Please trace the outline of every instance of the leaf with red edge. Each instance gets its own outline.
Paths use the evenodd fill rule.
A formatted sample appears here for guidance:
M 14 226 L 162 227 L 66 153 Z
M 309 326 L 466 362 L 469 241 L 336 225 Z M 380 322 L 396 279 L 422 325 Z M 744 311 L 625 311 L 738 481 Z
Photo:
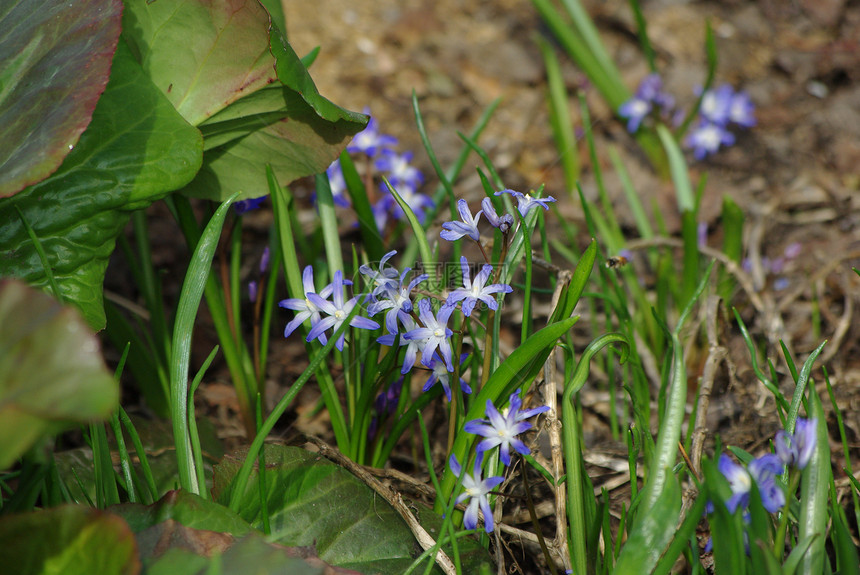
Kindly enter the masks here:
M 0 197 L 10 196 L 50 175 L 59 167 L 90 122 L 97 102 L 108 81 L 113 56 L 121 29 L 122 4 L 120 0 L 81 0 L 73 3 L 57 0 L 20 0 L 11 5 L 4 6 L 0 15 L 0 119 Z

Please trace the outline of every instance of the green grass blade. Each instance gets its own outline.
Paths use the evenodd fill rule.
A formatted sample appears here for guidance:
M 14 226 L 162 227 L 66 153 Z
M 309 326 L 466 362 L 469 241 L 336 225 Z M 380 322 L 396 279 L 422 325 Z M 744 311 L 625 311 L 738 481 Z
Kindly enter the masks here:
M 206 226 L 194 251 L 182 286 L 174 328 L 173 345 L 171 352 L 172 363 L 170 371 L 171 411 L 180 483 L 181 488 L 199 495 L 201 488 L 199 484 L 195 467 L 188 426 L 187 400 L 188 392 L 188 378 L 191 349 L 191 339 L 199 305 L 203 295 L 203 291 L 209 277 L 213 257 L 219 241 L 222 227 L 231 203 L 240 195 L 236 193 L 218 208 Z
M 586 573 L 587 550 L 586 545 L 586 503 L 584 499 L 581 442 L 574 401 L 576 392 L 583 387 L 588 377 L 592 357 L 607 345 L 613 343 L 623 343 L 622 354 L 622 362 L 626 359 L 630 346 L 621 334 L 610 333 L 597 338 L 584 350 L 571 379 L 566 384 L 562 399 L 563 449 L 567 476 L 568 516 L 572 560 L 575 566 L 574 573 Z
M 808 381 L 815 361 L 822 351 L 827 342 L 826 339 L 812 352 L 804 363 L 800 371 L 792 400 L 789 409 L 785 429 L 790 433 L 794 432 L 796 421 Z
M 649 68 L 652 73 L 656 73 L 657 69 L 655 52 L 651 43 L 647 30 L 647 23 L 638 0 L 630 0 L 630 4 L 636 24 L 637 30 L 637 35 L 644 55 L 648 64 Z
M 547 74 L 548 101 L 550 116 L 550 123 L 564 174 L 568 192 L 573 194 L 580 172 L 579 156 L 573 122 L 571 118 L 568 102 L 568 96 L 558 59 L 551 45 L 545 40 L 540 38 L 538 44 L 542 53 Z
M 828 519 L 828 489 L 832 479 L 831 462 L 826 417 L 814 386 L 810 386 L 808 403 L 809 409 L 808 417 L 817 419 L 817 439 L 816 446 L 810 459 L 802 474 L 800 502 L 800 515 L 798 523 L 798 540 L 815 537 L 811 543 L 808 552 L 804 554 L 799 566 L 801 573 L 817 574 L 824 572 L 826 535 Z
M 436 276 L 437 272 L 435 264 L 435 259 L 430 249 L 425 230 L 409 206 L 402 198 L 388 180 L 383 177 L 383 181 L 395 200 L 404 212 L 411 227 L 418 245 L 419 253 L 422 259 L 423 271 L 430 276 L 428 279 L 429 285 L 433 285 L 441 279 Z
M 332 193 L 327 175 L 323 173 L 315 176 L 317 199 L 317 205 L 320 217 L 327 262 L 331 273 L 337 270 L 344 270 L 341 252 L 341 239 L 339 234 Z

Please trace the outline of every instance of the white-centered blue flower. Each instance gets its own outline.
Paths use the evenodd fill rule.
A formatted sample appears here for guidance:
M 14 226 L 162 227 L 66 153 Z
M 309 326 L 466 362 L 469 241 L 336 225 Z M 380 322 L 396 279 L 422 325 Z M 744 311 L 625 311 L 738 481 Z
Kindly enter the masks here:
M 809 419 L 797 418 L 794 434 L 790 434 L 783 430 L 777 431 L 774 441 L 777 455 L 783 463 L 801 470 L 806 467 L 814 451 L 817 441 L 817 418 Z
M 699 111 L 699 115 L 708 121 L 723 127 L 729 122 L 730 116 L 730 111 L 734 94 L 733 88 L 729 84 L 724 84 L 715 89 L 708 90 L 703 94 Z M 701 92 L 701 88 L 697 91 Z
M 393 334 L 398 332 L 397 320 L 407 318 L 414 308 L 411 298 L 411 291 L 420 283 L 428 279 L 428 274 L 419 275 L 412 279 L 408 285 L 403 285 L 406 276 L 412 269 L 406 267 L 396 284 L 387 283 L 383 291 L 377 294 L 377 301 L 370 304 L 367 310 L 371 317 L 384 310 L 388 310 L 385 317 L 385 326 L 389 333 Z
M 392 184 L 400 197 L 409 208 L 413 212 L 420 223 L 424 223 L 426 219 L 426 212 L 435 206 L 435 203 L 431 197 L 418 191 L 418 184 L 411 184 L 399 181 L 396 185 L 392 180 Z M 389 199 L 388 204 L 394 217 L 401 220 L 405 219 L 405 213 L 402 207 L 394 199 L 390 194 L 390 190 L 383 182 L 379 188 Z
M 487 400 L 486 411 L 487 420 L 473 420 L 466 423 L 464 427 L 465 431 L 485 437 L 477 446 L 477 451 L 479 455 L 499 445 L 501 461 L 507 466 L 511 464 L 510 448 L 512 447 L 519 453 L 524 455 L 530 453 L 530 449 L 517 436 L 532 428 L 532 424 L 524 420 L 548 410 L 549 406 L 542 406 L 524 411 L 520 410 L 522 403 L 519 390 L 510 396 L 508 409 L 501 414 L 491 400 Z
M 454 221 L 444 222 L 442 225 L 443 230 L 439 235 L 444 239 L 450 241 L 458 240 L 464 236 L 468 236 L 475 241 L 480 241 L 480 233 L 477 226 L 483 211 L 478 211 L 473 217 L 470 212 L 467 202 L 463 199 L 459 199 L 457 203 L 457 209 L 462 221 L 458 222 Z
M 524 194 L 510 189 L 506 189 L 501 191 L 495 192 L 495 195 L 509 194 L 515 197 L 518 203 L 518 210 L 521 215 L 524 216 L 532 209 L 537 206 L 542 207 L 545 211 L 549 209 L 548 203 L 558 201 L 550 195 L 545 198 L 537 198 L 533 197 L 529 194 Z
M 414 365 L 418 352 L 422 352 L 426 345 L 426 340 L 420 339 L 416 339 L 410 340 L 401 335 L 398 345 L 407 347 L 403 363 L 401 370 L 401 374 L 406 374 Z M 377 338 L 377 342 L 383 345 L 389 346 L 393 346 L 396 338 L 397 333 L 390 333 Z M 400 318 L 406 333 L 415 329 L 417 325 L 410 315 Z
M 458 477 L 462 477 L 462 484 L 464 491 L 457 498 L 456 503 L 459 504 L 467 500 L 469 501 L 464 517 L 464 526 L 468 529 L 476 529 L 478 521 L 478 509 L 483 514 L 486 533 L 492 533 L 494 525 L 493 520 L 493 514 L 487 496 L 493 489 L 504 481 L 504 477 L 496 476 L 481 480 L 481 456 L 476 460 L 473 474 L 464 473 L 456 457 L 452 454 L 449 460 L 449 466 L 452 472 Z
M 452 401 L 452 393 L 450 385 L 451 374 L 443 362 L 438 355 L 434 355 L 430 365 L 431 374 L 421 390 L 427 393 L 438 381 L 442 386 L 448 402 Z M 460 376 L 460 387 L 465 394 L 472 394 L 472 389 L 464 379 Z M 467 355 L 467 354 L 462 354 L 460 360 L 461 366 Z
M 401 154 L 388 150 L 384 150 L 374 164 L 378 170 L 385 172 L 390 183 L 396 187 L 400 193 L 400 185 L 408 186 L 416 190 L 424 180 L 423 176 L 417 168 L 410 164 L 413 156 L 412 152 L 408 151 Z
M 397 139 L 390 135 L 384 134 L 379 131 L 378 123 L 375 118 L 371 117 L 364 130 L 355 135 L 350 143 L 347 147 L 347 151 L 351 153 L 361 152 L 370 157 L 375 157 L 381 150 L 397 145 Z M 369 110 L 365 108 L 364 113 L 369 115 Z
M 632 133 L 636 132 L 644 119 L 651 111 L 653 107 L 650 101 L 634 96 L 629 100 L 622 104 L 618 109 L 618 115 L 627 120 L 627 128 L 628 132 Z
M 328 180 L 334 203 L 339 206 L 344 207 L 349 207 L 350 203 L 347 193 L 347 187 L 339 159 L 337 159 L 326 169 L 326 173 Z
M 775 481 L 775 477 L 783 472 L 783 464 L 775 454 L 766 454 L 750 462 L 747 468 L 733 462 L 726 454 L 721 454 L 718 464 L 718 469 L 727 479 L 731 487 L 732 495 L 726 502 L 726 506 L 730 512 L 734 513 L 737 508 L 745 509 L 748 505 L 752 482 L 755 481 L 760 494 L 763 506 L 770 512 L 774 512 L 780 509 L 785 503 L 785 494 Z
M 735 143 L 735 136 L 723 127 L 717 124 L 708 122 L 702 122 L 694 130 L 690 132 L 686 140 L 687 145 L 692 148 L 694 157 L 698 160 L 704 159 L 707 155 L 715 153 L 722 146 L 729 146 Z
M 754 114 L 754 106 L 749 96 L 746 92 L 740 91 L 733 95 L 729 109 L 728 117 L 731 122 L 746 128 L 750 128 L 756 125 L 756 120 Z
M 469 265 L 466 258 L 461 255 L 461 265 L 464 287 L 453 290 L 447 298 L 446 304 L 452 306 L 462 300 L 462 310 L 465 316 L 470 316 L 475 306 L 479 300 L 483 302 L 492 310 L 499 309 L 494 294 L 499 293 L 509 293 L 513 291 L 510 285 L 498 284 L 485 285 L 492 272 L 492 266 L 485 263 L 473 281 L 470 276 Z
M 375 270 L 366 264 L 362 264 L 359 268 L 359 273 L 364 276 L 369 288 L 369 291 L 365 301 L 369 299 L 375 299 L 380 293 L 384 293 L 387 289 L 398 286 L 399 282 L 399 271 L 392 266 L 386 266 L 389 259 L 397 253 L 395 249 L 384 255 L 378 263 L 378 268 Z
M 438 351 L 444 360 L 449 372 L 454 370 L 452 362 L 452 350 L 449 338 L 453 335 L 453 331 L 447 327 L 447 322 L 455 308 L 446 304 L 441 306 L 435 317 L 432 312 L 429 299 L 425 298 L 418 302 L 419 318 L 424 327 L 417 327 L 405 333 L 402 337 L 408 341 L 416 341 L 423 342 L 422 357 L 421 363 L 426 367 L 430 367 L 434 352 Z
M 284 333 L 284 337 L 288 337 L 292 333 L 307 320 L 311 319 L 312 327 L 316 326 L 321 319 L 321 309 L 312 301 L 308 298 L 309 294 L 317 295 L 315 291 L 313 270 L 311 266 L 306 266 L 303 271 L 303 290 L 306 298 L 290 298 L 280 301 L 278 305 L 283 308 L 298 311 L 294 319 L 287 324 Z M 317 293 L 319 298 L 326 299 L 331 295 L 333 290 L 333 284 L 329 284 Z M 325 334 L 321 333 L 318 337 L 321 344 L 325 345 L 327 341 Z
M 326 300 L 314 293 L 305 294 L 311 303 L 328 316 L 319 320 L 309 331 L 307 341 L 317 338 L 330 328 L 336 332 L 348 317 L 357 303 L 359 297 L 355 296 L 346 302 L 344 295 L 344 282 L 341 270 L 336 270 L 333 279 L 332 301 Z M 379 323 L 356 314 L 350 321 L 349 325 L 357 328 L 374 330 L 379 328 Z M 341 334 L 335 345 L 339 351 L 343 350 L 345 335 Z

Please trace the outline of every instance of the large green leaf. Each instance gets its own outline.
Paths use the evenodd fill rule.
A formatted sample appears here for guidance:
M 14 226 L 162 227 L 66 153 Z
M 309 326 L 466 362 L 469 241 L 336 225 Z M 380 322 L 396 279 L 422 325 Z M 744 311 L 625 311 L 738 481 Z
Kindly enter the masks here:
M 183 190 L 185 194 L 221 201 L 239 190 L 243 197 L 258 197 L 269 193 L 264 165 L 271 165 L 279 183 L 285 185 L 298 178 L 323 172 L 340 153 L 363 124 L 342 120 L 331 122 L 320 117 L 298 93 L 284 87 L 271 86 L 248 99 L 261 106 L 256 110 L 242 101 L 236 104 L 254 115 L 217 122 L 209 122 L 201 127 L 205 137 L 207 150 L 204 156 L 204 165 L 193 182 Z M 276 112 L 265 110 L 274 98 L 281 104 L 281 110 Z M 229 140 L 226 144 L 209 149 L 210 138 L 218 142 Z M 231 112 L 232 106 L 224 112 Z
M 123 504 L 110 507 L 109 511 L 124 518 L 128 523 L 133 532 L 138 533 L 168 520 L 173 520 L 187 527 L 241 536 L 251 532 L 250 526 L 232 511 L 217 503 L 186 491 L 177 490 L 169 492 L 157 502 L 148 506 L 136 504 Z
M 90 326 L 100 329 L 105 323 L 102 294 L 104 272 L 115 241 L 128 219 L 124 210 L 138 209 L 183 186 L 193 178 L 201 163 L 202 139 L 198 130 L 188 125 L 143 73 L 127 48 L 120 42 L 113 62 L 111 79 L 94 112 L 92 122 L 61 166 L 51 177 L 10 198 L 0 200 L 0 275 L 20 277 L 35 285 L 44 286 L 49 284 L 44 268 L 19 216 L 18 209 L 39 238 L 63 297 L 79 306 Z
M 265 491 L 272 536 L 275 541 L 288 546 L 314 546 L 322 559 L 331 564 L 364 572 L 398 575 L 412 562 L 416 545 L 412 534 L 394 510 L 384 501 L 347 471 L 310 452 L 294 447 L 267 445 L 265 449 L 266 472 Z M 240 515 L 254 527 L 262 528 L 260 484 L 255 470 L 240 503 Z M 213 493 L 223 493 L 242 463 L 241 459 L 229 457 L 216 466 Z
M 268 188 L 264 166 L 270 163 L 280 184 L 284 186 L 295 179 L 324 171 L 357 132 L 365 126 L 367 117 L 342 109 L 320 96 L 305 67 L 257 0 L 236 0 L 226 3 L 213 3 L 200 0 L 130 0 L 124 18 L 124 32 L 147 73 L 189 122 L 200 127 L 206 140 L 204 166 L 196 179 L 183 190 L 184 194 L 220 201 L 239 191 L 241 198 L 266 196 Z
M 2 280 L 0 284 L 0 470 L 5 469 L 42 434 L 58 431 L 75 423 L 106 419 L 118 404 L 118 387 L 105 365 L 96 336 L 73 308 L 62 306 L 52 298 L 15 280 Z
M 189 529 L 180 529 L 181 537 L 178 542 L 174 532 L 169 533 L 173 546 L 146 568 L 145 575 L 207 575 L 213 573 L 224 575 L 246 575 L 250 573 L 257 575 L 354 575 L 355 571 L 328 566 L 313 554 L 312 550 L 301 548 L 290 548 L 268 543 L 259 535 L 250 535 L 229 545 L 225 548 L 216 548 L 221 554 L 217 559 L 207 559 L 185 550 L 189 548 L 199 548 L 207 544 L 206 534 Z
M 68 505 L 57 508 L 4 517 L 0 521 L 0 569 L 9 569 L 18 575 L 61 573 L 65 575 L 114 575 L 138 573 L 139 567 L 134 536 L 125 521 L 114 515 L 83 506 Z
M 678 483 L 674 479 L 664 483 L 662 491 L 653 507 L 643 514 L 637 517 L 635 525 L 619 556 L 614 572 L 618 575 L 650 573 L 661 557 L 676 531 L 681 503 L 681 495 Z
M 128 0 L 123 18 L 123 36 L 129 43 L 146 73 L 188 122 L 196 126 L 239 99 L 276 81 L 273 58 L 269 51 L 268 30 L 270 17 L 258 0 L 232 0 L 228 2 L 214 2 L 202 0 Z
M 56 170 L 75 145 L 90 121 L 97 102 L 108 81 L 112 58 L 119 37 L 122 6 L 121 0 L 82 0 L 74 3 L 57 0 L 16 0 L 4 4 L 0 11 L 0 197 L 12 195 L 46 177 Z

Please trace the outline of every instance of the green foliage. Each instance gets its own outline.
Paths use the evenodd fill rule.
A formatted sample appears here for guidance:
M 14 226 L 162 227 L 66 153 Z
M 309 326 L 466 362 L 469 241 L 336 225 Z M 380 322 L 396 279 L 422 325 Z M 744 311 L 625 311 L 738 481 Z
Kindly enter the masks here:
M 90 122 L 97 102 L 108 81 L 112 57 L 119 37 L 122 6 L 120 0 L 91 0 L 75 4 L 59 2 L 48 11 L 43 2 L 25 1 L 6 6 L 0 19 L 0 28 L 6 31 L 0 40 L 0 53 L 5 61 L 0 66 L 0 167 L 0 197 L 13 195 L 25 187 L 44 179 L 57 169 L 77 143 L 80 136 Z
M 0 255 L 0 276 L 20 277 L 32 285 L 45 286 L 49 283 L 47 273 L 21 220 L 25 220 L 34 230 L 48 257 L 48 263 L 59 286 L 61 297 L 78 306 L 91 326 L 100 330 L 105 324 L 102 295 L 104 273 L 116 239 L 128 221 L 129 211 L 143 207 L 187 183 L 200 166 L 202 142 L 199 132 L 187 124 L 144 74 L 121 41 L 113 60 L 111 78 L 94 111 L 92 121 L 60 168 L 48 178 L 0 202 Z
M 119 394 L 117 385 L 105 366 L 97 339 L 77 311 L 15 280 L 2 280 L 0 284 L 0 470 L 6 469 L 34 443 L 43 436 L 56 433 L 79 423 L 106 419 L 117 406 Z
M 264 489 L 273 539 L 284 545 L 314 545 L 322 559 L 332 564 L 365 572 L 399 575 L 414 560 L 413 536 L 402 520 L 390 506 L 348 472 L 314 454 L 298 448 L 270 445 L 264 447 L 267 465 L 265 489 L 258 484 L 259 474 L 254 470 L 248 483 L 248 488 L 237 507 L 242 518 L 258 529 L 262 524 L 259 490 Z M 229 457 L 215 467 L 214 492 L 220 501 L 227 503 L 228 488 L 239 469 L 241 460 Z M 471 554 L 463 554 L 477 562 L 487 556 L 472 548 Z
M 96 573 L 107 575 L 123 575 L 136 572 L 139 567 L 135 539 L 129 527 L 120 517 L 83 506 L 69 505 L 53 509 L 4 517 L 0 522 L 0 565 L 15 566 L 15 572 L 21 575 L 36 575 L 46 573 L 60 573 L 72 575 L 89 575 Z
M 32 184 L 13 197 L 0 200 L 0 276 L 16 276 L 42 288 L 50 284 L 48 265 L 63 297 L 78 306 L 91 326 L 101 330 L 105 324 L 101 289 L 107 262 L 130 211 L 140 209 L 178 189 L 220 201 L 239 191 L 245 197 L 262 196 L 269 191 L 262 163 L 272 163 L 280 184 L 323 170 L 366 123 L 366 117 L 341 109 L 319 95 L 302 63 L 276 29 L 269 30 L 269 16 L 258 2 L 244 2 L 239 6 L 188 2 L 128 0 L 123 13 L 121 39 L 117 42 L 119 10 L 115 0 L 95 0 L 76 8 L 72 22 L 87 28 L 87 33 L 56 34 L 52 27 L 58 19 L 40 18 L 23 4 L 5 16 L 7 25 L 31 38 L 52 38 L 52 44 L 28 42 L 4 70 L 4 91 L 0 96 L 0 116 L 10 145 L 30 133 L 49 141 L 48 154 L 0 149 L 5 174 L 9 174 L 7 195 Z M 61 100 L 74 108 L 56 108 L 54 84 L 34 79 L 46 64 L 64 72 L 55 79 L 70 96 Z M 47 256 L 43 262 L 26 228 L 29 224 Z M 45 120 L 31 123 L 23 108 Z M 98 13 L 94 32 L 87 15 Z M 48 158 L 45 165 L 32 165 L 36 157 Z

